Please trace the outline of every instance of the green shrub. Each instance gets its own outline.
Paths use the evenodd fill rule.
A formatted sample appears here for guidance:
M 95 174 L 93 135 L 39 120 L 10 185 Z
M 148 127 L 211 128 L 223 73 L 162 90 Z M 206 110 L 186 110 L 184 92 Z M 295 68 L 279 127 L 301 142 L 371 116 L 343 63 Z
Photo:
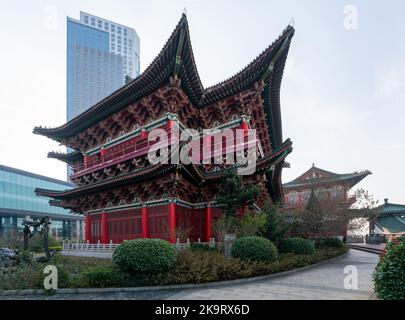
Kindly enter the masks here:
M 93 267 L 88 269 L 83 273 L 84 283 L 86 286 L 99 288 L 108 287 L 119 287 L 126 283 L 129 277 L 126 273 L 121 272 L 118 268 L 110 267 L 105 267 Z
M 376 292 L 378 297 L 385 300 L 405 300 L 405 242 L 399 242 L 397 243 L 390 243 L 385 254 L 378 263 L 373 276 Z
M 17 261 L 20 263 L 27 263 L 29 264 L 33 263 L 34 259 L 34 255 L 33 253 L 26 250 L 24 251 L 20 251 Z
M 158 285 L 162 283 L 158 276 L 154 275 L 140 274 L 132 274 L 121 270 L 116 266 L 106 266 L 102 267 L 93 267 L 86 270 L 84 272 L 80 278 L 75 285 L 77 287 L 91 287 L 96 288 L 119 287 L 130 287 L 147 286 Z M 159 283 L 156 279 L 159 279 Z M 165 273 L 160 275 L 167 274 Z
M 125 241 L 116 248 L 113 253 L 113 261 L 124 271 L 136 272 L 152 274 L 154 273 L 165 272 L 174 266 L 176 262 L 176 248 L 168 242 L 160 239 L 137 239 L 135 240 Z
M 210 246 L 206 244 L 195 243 L 191 243 L 190 245 L 190 249 L 193 251 L 211 251 L 215 252 L 218 251 L 217 245 Z
M 229 280 L 250 277 L 256 275 L 255 271 L 256 262 L 244 261 L 234 258 L 227 258 L 223 255 L 215 252 L 203 251 L 194 251 L 186 250 L 179 253 L 177 263 L 174 269 L 164 275 L 160 275 L 159 283 L 164 284 L 208 283 L 209 282 Z
M 178 254 L 177 262 L 172 269 L 158 274 L 136 273 L 131 273 L 123 271 L 109 259 L 65 256 L 58 254 L 52 257 L 49 263 L 55 265 L 58 269 L 58 288 L 67 288 L 108 287 L 131 287 L 161 285 L 195 283 L 201 283 L 237 279 L 267 275 L 309 265 L 327 259 L 342 255 L 349 250 L 345 244 L 342 248 L 327 248 L 316 251 L 313 255 L 280 254 L 278 260 L 270 262 L 263 262 L 243 261 L 237 258 L 227 258 L 217 252 L 184 250 Z M 31 264 L 23 263 L 7 268 L 0 269 L 0 290 L 43 288 L 43 282 L 44 276 L 43 272 L 44 264 L 33 261 Z
M 268 262 L 273 261 L 277 259 L 277 250 L 273 243 L 269 240 L 265 238 L 259 237 L 244 237 L 236 239 L 232 247 L 231 252 L 232 256 L 236 258 L 247 261 L 259 261 Z
M 278 249 L 280 253 L 292 253 L 301 255 L 310 254 L 314 254 L 315 250 L 314 243 L 313 241 L 301 238 L 286 238 L 288 239 L 284 239 L 279 242 Z
M 44 248 L 43 235 L 40 233 L 36 233 L 33 237 L 29 239 L 28 248 L 29 251 L 36 252 L 44 252 Z M 61 242 L 51 235 L 49 235 L 48 238 L 48 246 L 51 247 L 57 247 L 61 246 Z
M 317 239 L 315 240 L 315 244 L 316 248 L 340 248 L 343 246 L 343 242 L 340 240 L 336 238 L 326 238 L 322 239 Z
M 62 251 L 63 247 L 61 246 L 50 246 L 49 249 L 51 251 Z
M 37 263 L 22 263 L 14 266 L 2 269 L 0 267 L 0 290 L 11 290 L 26 289 L 39 288 L 43 287 L 43 283 L 41 283 L 42 278 L 43 266 Z
M 167 273 L 158 275 L 153 278 L 153 282 L 163 285 L 173 284 L 202 283 L 237 279 L 267 275 L 302 267 L 335 257 L 342 255 L 348 251 L 348 246 L 340 248 L 329 248 L 320 250 L 312 255 L 302 255 L 286 254 L 280 255 L 278 260 L 270 262 L 263 262 L 243 261 L 237 258 L 227 258 L 220 254 L 214 252 L 194 251 L 186 250 L 179 253 L 176 267 Z
M 266 215 L 267 219 L 266 218 L 267 222 L 265 226 L 263 236 L 270 240 L 276 245 L 280 242 L 279 241 L 285 237 L 288 231 L 289 227 L 285 220 L 285 215 L 281 211 L 280 206 L 270 203 L 266 203 L 262 209 L 262 213 Z

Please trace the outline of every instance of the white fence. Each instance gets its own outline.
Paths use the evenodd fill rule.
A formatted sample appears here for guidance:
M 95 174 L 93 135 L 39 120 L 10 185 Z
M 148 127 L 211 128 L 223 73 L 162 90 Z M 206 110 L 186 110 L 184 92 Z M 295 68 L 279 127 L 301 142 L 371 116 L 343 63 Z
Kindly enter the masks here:
M 99 241 L 94 244 L 87 242 L 76 241 L 76 242 L 67 241 L 63 241 L 62 246 L 62 251 L 84 251 L 107 252 L 112 252 L 119 244 L 115 244 L 111 241 L 107 244 L 103 244 Z M 184 243 L 181 243 L 179 238 L 174 246 L 179 250 L 189 249 L 192 243 L 191 243 L 189 239 Z M 209 242 L 201 242 L 199 238 L 198 241 L 193 243 L 193 244 L 204 245 L 208 246 L 211 248 L 215 247 L 216 243 L 214 238 L 211 238 Z
M 118 245 L 119 244 L 114 244 L 111 240 L 109 244 L 101 244 L 99 240 L 98 243 L 92 244 L 87 241 L 88 242 L 78 242 L 80 241 L 73 242 L 63 241 L 62 246 L 62 250 L 65 251 L 95 251 L 112 252 Z
M 183 250 L 188 249 L 190 248 L 192 243 L 190 242 L 189 237 L 185 243 L 181 243 L 179 238 L 177 241 L 175 245 L 178 250 Z M 211 247 L 209 248 L 214 248 L 216 245 L 215 239 L 213 238 L 211 238 L 209 242 L 202 242 L 201 243 L 200 238 L 198 238 L 198 241 L 193 243 L 193 244 L 204 245 Z

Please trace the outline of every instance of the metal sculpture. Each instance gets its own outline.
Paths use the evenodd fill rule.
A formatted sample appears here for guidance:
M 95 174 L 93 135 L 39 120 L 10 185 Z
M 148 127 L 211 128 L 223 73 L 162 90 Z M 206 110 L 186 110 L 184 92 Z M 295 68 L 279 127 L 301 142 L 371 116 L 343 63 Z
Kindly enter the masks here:
M 46 257 L 46 261 L 49 261 L 51 257 L 49 249 L 48 240 L 50 226 L 49 228 L 50 223 L 51 225 L 50 218 L 46 216 L 44 216 L 38 221 L 32 221 L 24 219 L 22 223 L 24 227 L 23 231 L 24 237 L 24 244 L 23 248 L 24 250 L 28 250 L 28 246 L 29 240 L 33 235 L 31 231 L 31 227 L 35 228 L 42 227 L 40 231 L 41 232 L 43 237 L 44 249 Z

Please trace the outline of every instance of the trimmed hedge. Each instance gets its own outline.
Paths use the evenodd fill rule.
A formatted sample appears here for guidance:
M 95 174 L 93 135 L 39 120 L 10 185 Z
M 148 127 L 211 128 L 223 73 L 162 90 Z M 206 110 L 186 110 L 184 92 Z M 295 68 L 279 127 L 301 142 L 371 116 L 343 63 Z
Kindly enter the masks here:
M 397 243 L 390 243 L 385 254 L 378 263 L 373 276 L 374 283 L 376 292 L 378 297 L 385 300 L 405 300 L 405 242 L 399 242 Z
M 238 258 L 244 261 L 271 262 L 277 260 L 277 249 L 273 243 L 269 240 L 265 238 L 261 237 L 253 237 L 245 237 L 236 239 L 236 240 L 232 246 L 231 253 L 233 257 Z
M 32 252 L 44 252 L 44 246 L 43 235 L 39 233 L 35 233 L 32 238 L 29 239 L 28 244 L 28 250 Z M 48 238 L 48 247 L 57 247 L 61 246 L 61 242 L 51 235 L 49 235 Z
M 308 254 L 314 254 L 315 250 L 314 242 L 311 240 L 300 238 L 288 238 L 280 241 L 279 246 L 278 244 L 278 249 L 280 253 L 291 253 L 303 255 Z
M 159 273 L 167 271 L 175 265 L 176 261 L 176 248 L 168 242 L 160 239 L 137 239 L 135 240 L 125 241 L 116 248 L 113 253 L 113 261 L 124 271 L 144 273 L 152 274 L 155 273 Z
M 61 246 L 53 246 L 49 247 L 49 250 L 52 251 L 62 251 L 63 249 L 63 247 Z
M 206 244 L 192 243 L 190 245 L 190 250 L 193 251 L 210 251 L 217 252 L 218 250 L 216 243 L 213 247 L 212 245 L 212 247 Z
M 119 287 L 124 285 L 128 282 L 129 278 L 128 274 L 120 271 L 119 269 L 111 267 L 99 266 L 101 267 L 93 267 L 86 270 L 83 274 L 84 284 L 89 287 L 95 287 L 99 288 L 108 287 Z
M 340 248 L 343 246 L 343 242 L 340 240 L 336 238 L 325 238 L 321 239 L 317 239 L 315 240 L 315 244 L 316 248 Z

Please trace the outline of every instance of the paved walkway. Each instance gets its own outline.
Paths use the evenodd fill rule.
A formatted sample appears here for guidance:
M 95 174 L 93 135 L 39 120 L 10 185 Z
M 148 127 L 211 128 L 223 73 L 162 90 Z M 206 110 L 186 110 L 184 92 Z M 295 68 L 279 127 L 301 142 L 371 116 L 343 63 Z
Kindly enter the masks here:
M 291 274 L 274 278 L 268 280 L 240 285 L 229 286 L 221 288 L 203 289 L 195 289 L 185 290 L 169 297 L 166 299 L 184 299 L 197 300 L 201 299 L 246 300 L 252 299 L 279 300 L 351 300 L 368 299 L 373 293 L 373 285 L 371 276 L 379 259 L 378 255 L 356 250 L 350 250 L 347 256 L 314 268 Z M 349 275 L 344 273 L 345 266 L 356 266 L 358 275 L 358 290 L 345 289 L 344 278 Z
M 371 276 L 379 259 L 378 255 L 351 249 L 346 256 L 310 269 L 261 281 L 250 282 L 250 283 L 203 289 L 169 290 L 146 292 L 129 292 L 78 294 L 58 294 L 51 296 L 36 295 L 32 296 L 4 296 L 0 299 L 55 299 L 102 300 L 161 299 L 183 299 L 187 300 L 216 299 L 226 300 L 251 299 L 282 300 L 288 299 L 301 300 L 320 300 L 324 299 L 347 300 L 369 299 L 373 292 L 373 285 Z M 347 275 L 343 272 L 346 266 L 356 266 L 358 275 L 358 289 L 345 289 L 344 280 Z

